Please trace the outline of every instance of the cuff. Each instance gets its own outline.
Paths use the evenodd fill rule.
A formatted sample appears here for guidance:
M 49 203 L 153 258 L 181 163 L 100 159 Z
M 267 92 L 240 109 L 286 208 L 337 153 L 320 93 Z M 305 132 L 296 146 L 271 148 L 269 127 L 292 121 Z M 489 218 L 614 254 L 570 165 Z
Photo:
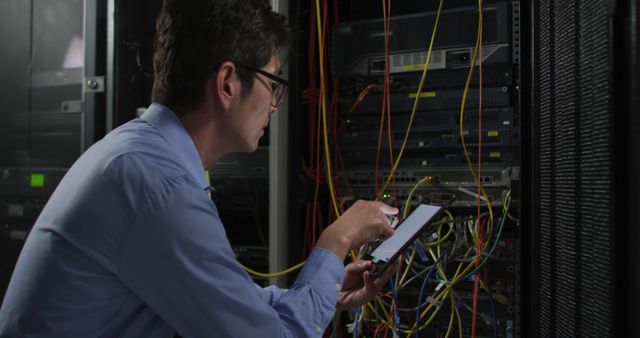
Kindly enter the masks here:
M 337 255 L 330 251 L 325 249 L 316 247 L 312 251 L 305 264 L 296 281 L 302 283 L 309 285 L 322 294 L 330 298 L 333 304 L 336 303 L 342 287 L 342 283 L 344 279 L 344 267 L 343 263 Z

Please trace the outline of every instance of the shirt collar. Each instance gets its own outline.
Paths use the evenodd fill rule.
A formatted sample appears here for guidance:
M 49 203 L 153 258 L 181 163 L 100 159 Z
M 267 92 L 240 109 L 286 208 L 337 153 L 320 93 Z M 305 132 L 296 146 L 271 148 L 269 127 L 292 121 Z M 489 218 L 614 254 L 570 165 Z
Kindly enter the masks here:
M 182 123 L 175 113 L 167 107 L 157 103 L 152 103 L 140 118 L 148 123 L 160 132 L 161 136 L 169 143 L 180 160 L 181 164 L 192 176 L 201 188 L 206 190 L 209 185 L 205 177 L 205 170 L 194 143 L 182 124 Z

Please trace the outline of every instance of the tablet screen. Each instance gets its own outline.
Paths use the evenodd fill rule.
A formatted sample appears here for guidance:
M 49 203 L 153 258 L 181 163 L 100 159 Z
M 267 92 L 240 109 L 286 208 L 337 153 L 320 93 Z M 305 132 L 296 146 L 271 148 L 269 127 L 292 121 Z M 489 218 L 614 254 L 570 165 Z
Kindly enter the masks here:
M 388 262 L 398 251 L 402 249 L 405 244 L 418 232 L 422 229 L 425 224 L 431 220 L 442 208 L 441 206 L 421 204 L 398 226 L 393 235 L 381 243 L 370 255 L 374 263 L 384 262 Z

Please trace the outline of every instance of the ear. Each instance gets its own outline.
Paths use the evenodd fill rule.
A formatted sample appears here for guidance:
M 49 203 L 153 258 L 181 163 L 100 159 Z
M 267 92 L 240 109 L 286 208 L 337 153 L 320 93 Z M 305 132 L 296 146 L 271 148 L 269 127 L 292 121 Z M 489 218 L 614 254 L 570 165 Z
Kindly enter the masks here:
M 213 92 L 215 98 L 224 109 L 227 110 L 231 104 L 234 97 L 240 94 L 240 84 L 237 80 L 236 69 L 235 63 L 228 61 L 222 63 L 212 76 Z

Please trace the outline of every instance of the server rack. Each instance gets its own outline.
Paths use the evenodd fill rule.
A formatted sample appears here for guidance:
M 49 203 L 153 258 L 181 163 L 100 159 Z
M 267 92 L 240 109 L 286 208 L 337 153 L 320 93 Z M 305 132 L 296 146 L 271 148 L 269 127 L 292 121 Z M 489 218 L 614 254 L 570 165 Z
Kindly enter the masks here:
M 49 1 L 34 0 L 30 1 L 4 1 L 1 5 L 0 41 L 6 46 L 0 56 L 3 72 L 0 82 L 2 93 L 0 112 L 0 173 L 0 218 L 2 242 L 2 268 L 0 275 L 3 296 L 19 250 L 40 211 L 68 168 L 83 151 L 104 135 L 104 89 L 106 23 L 106 2 L 98 0 Z

